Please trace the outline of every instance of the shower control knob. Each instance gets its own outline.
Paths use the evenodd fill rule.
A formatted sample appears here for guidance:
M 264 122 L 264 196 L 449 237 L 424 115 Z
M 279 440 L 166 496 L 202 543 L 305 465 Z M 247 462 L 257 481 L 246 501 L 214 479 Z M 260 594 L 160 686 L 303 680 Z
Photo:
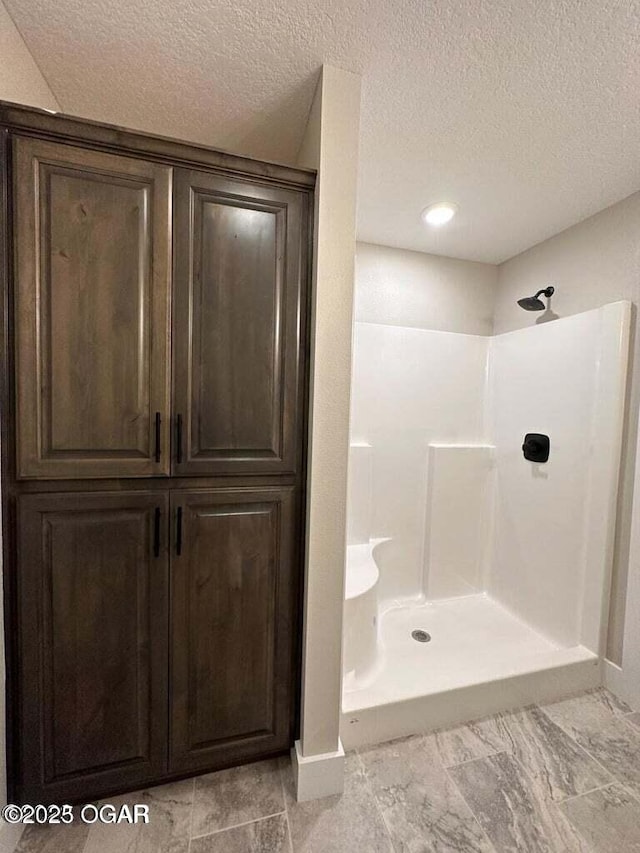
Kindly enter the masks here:
M 548 461 L 550 449 L 550 441 L 549 436 L 542 434 L 530 433 L 525 435 L 522 447 L 524 457 L 526 460 L 538 463 L 544 463 Z

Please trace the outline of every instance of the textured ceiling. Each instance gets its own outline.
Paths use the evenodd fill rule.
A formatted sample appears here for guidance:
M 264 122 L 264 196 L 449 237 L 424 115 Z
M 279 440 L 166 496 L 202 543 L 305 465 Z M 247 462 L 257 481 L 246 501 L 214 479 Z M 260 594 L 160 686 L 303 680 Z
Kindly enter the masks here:
M 95 0 L 6 0 L 6 5 L 65 112 L 201 142 L 245 154 L 294 162 L 321 63 L 363 73 L 363 97 L 358 235 L 361 240 L 497 263 L 640 189 L 640 2 L 634 0 L 364 0 Z M 461 209 L 452 224 L 439 231 L 426 230 L 419 219 L 422 208 L 438 200 L 455 200 Z

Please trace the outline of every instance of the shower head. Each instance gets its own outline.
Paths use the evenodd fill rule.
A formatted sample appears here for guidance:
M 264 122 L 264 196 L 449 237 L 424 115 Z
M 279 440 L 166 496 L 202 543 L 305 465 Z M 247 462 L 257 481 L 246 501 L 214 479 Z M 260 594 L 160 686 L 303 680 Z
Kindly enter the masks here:
M 545 306 L 543 302 L 536 296 L 528 297 L 518 300 L 518 304 L 524 309 L 528 311 L 537 311 L 544 310 Z
M 535 296 L 523 298 L 518 301 L 518 305 L 524 309 L 530 311 L 538 311 L 545 310 L 545 305 L 539 297 L 543 294 L 548 300 L 554 293 L 554 286 L 549 286 L 538 291 Z

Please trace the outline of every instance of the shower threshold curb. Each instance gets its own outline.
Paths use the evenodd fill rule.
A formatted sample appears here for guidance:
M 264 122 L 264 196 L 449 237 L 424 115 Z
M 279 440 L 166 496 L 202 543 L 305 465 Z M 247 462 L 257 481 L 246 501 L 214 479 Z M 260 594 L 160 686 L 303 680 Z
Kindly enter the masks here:
M 572 694 L 600 686 L 603 678 L 601 659 L 584 648 L 584 659 L 493 679 L 482 683 L 446 689 L 440 692 L 393 701 L 375 706 L 351 709 L 341 715 L 341 740 L 346 750 L 363 746 L 381 743 L 401 737 L 459 725 L 497 713 L 530 704 L 560 700 Z M 355 701 L 352 693 L 349 700 Z

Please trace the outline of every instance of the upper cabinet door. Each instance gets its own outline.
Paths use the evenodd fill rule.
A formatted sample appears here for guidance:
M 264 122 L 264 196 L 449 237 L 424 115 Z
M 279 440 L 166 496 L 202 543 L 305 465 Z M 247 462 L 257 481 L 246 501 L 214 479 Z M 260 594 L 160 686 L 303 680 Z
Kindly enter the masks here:
M 15 172 L 16 300 L 17 473 L 20 478 L 140 477 L 170 473 L 170 427 L 169 312 L 171 168 L 139 160 L 20 137 L 14 141 Z
M 306 194 L 200 172 L 177 170 L 175 177 L 174 237 L 174 408 L 175 424 L 174 473 L 191 475 L 295 473 L 300 457 L 302 351 L 306 264 Z

